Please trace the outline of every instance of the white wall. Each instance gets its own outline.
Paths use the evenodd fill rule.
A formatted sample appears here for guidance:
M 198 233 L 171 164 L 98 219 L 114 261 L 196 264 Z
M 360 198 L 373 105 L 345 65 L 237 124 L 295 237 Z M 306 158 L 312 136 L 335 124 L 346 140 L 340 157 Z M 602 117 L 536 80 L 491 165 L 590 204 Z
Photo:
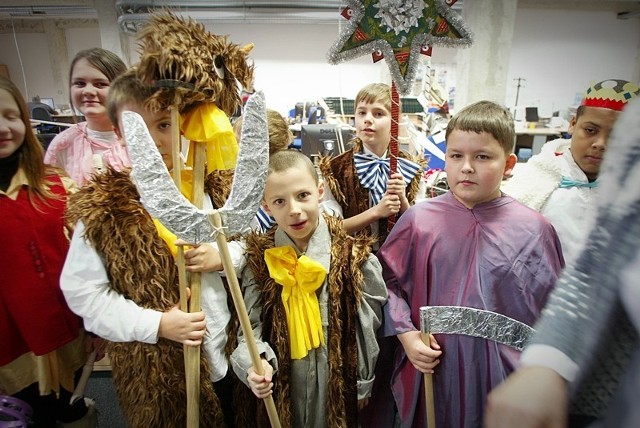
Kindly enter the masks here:
M 354 98 L 359 88 L 368 83 L 384 81 L 390 83 L 386 63 L 382 61 L 373 65 L 369 56 L 333 66 L 327 62 L 326 54 L 330 46 L 338 36 L 337 25 L 296 25 L 278 26 L 277 30 L 273 25 L 253 25 L 208 25 L 207 30 L 215 34 L 228 35 L 230 41 L 241 46 L 253 42 L 255 46 L 250 55 L 255 65 L 255 88 L 265 92 L 267 106 L 285 114 L 294 107 L 296 101 L 313 101 L 322 96 L 340 96 Z M 133 53 L 137 49 L 132 39 L 132 61 L 136 61 L 140 55 Z
M 640 47 L 640 19 L 618 20 L 614 12 L 572 11 L 553 11 L 517 9 L 515 29 L 508 76 L 506 104 L 513 107 L 516 96 L 516 83 L 513 79 L 520 77 L 526 79 L 519 95 L 519 106 L 540 106 L 541 112 L 559 110 L 575 105 L 576 97 L 580 98 L 584 90 L 592 84 L 602 80 L 614 78 L 637 82 Z
M 17 50 L 13 34 L 0 34 L 0 63 L 7 65 L 11 79 L 21 90 L 22 93 L 28 101 L 35 95 L 42 97 L 53 97 L 56 105 L 69 104 L 68 88 L 55 87 L 47 42 L 47 37 L 45 33 L 16 33 L 18 48 Z M 69 62 L 78 51 L 100 46 L 100 35 L 98 27 L 92 28 L 70 28 L 65 31 L 66 35 Z M 26 78 L 26 90 L 23 76 L 23 71 Z M 21 56 L 24 68 L 20 63 Z
M 539 105 L 542 111 L 561 110 L 573 105 L 576 98 L 590 83 L 607 78 L 617 78 L 638 81 L 640 77 L 640 19 L 618 20 L 613 12 L 518 9 L 508 75 L 506 105 L 512 107 L 515 100 L 515 78 L 521 77 L 527 80 L 519 95 L 519 106 Z M 255 47 L 251 55 L 256 65 L 256 87 L 266 93 L 268 106 L 285 114 L 298 101 L 312 100 L 320 96 L 335 96 L 354 97 L 360 87 L 374 81 L 390 82 L 385 61 L 373 64 L 368 56 L 337 65 L 329 65 L 326 60 L 326 53 L 338 36 L 340 26 L 336 25 L 224 25 L 208 26 L 209 30 L 217 34 L 228 34 L 233 42 L 239 44 L 253 42 Z M 67 88 L 54 88 L 45 35 L 33 33 L 18 33 L 17 37 L 25 68 L 30 98 L 34 95 L 53 96 L 57 103 L 67 103 Z M 96 28 L 72 28 L 66 31 L 70 60 L 78 50 L 100 45 L 100 30 Z M 23 88 L 22 77 L 12 34 L 0 34 L 0 63 L 7 64 L 13 81 Z M 466 82 L 455 82 L 456 50 L 436 47 L 431 61 L 434 68 L 447 69 L 448 84 L 462 85 Z M 135 40 L 131 38 L 132 61 L 137 60 Z
M 21 90 L 24 96 L 28 96 L 28 100 L 37 95 L 44 97 L 55 97 L 59 89 L 54 87 L 53 75 L 50 70 L 50 62 L 46 36 L 42 33 L 20 33 L 16 35 L 18 50 L 13 34 L 0 34 L 0 63 L 7 65 L 11 79 Z M 22 67 L 19 59 L 22 59 Z

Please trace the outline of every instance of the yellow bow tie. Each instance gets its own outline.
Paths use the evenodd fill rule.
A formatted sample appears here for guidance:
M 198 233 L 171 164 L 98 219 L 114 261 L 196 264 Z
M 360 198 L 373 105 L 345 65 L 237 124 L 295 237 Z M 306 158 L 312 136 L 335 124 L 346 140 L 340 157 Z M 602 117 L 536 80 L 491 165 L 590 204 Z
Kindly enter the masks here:
M 304 358 L 310 350 L 324 344 L 322 325 L 316 291 L 324 281 L 326 274 L 324 267 L 319 263 L 304 255 L 299 258 L 292 246 L 268 248 L 263 255 L 271 277 L 277 283 L 283 286 L 281 297 L 285 308 L 290 339 L 291 359 L 298 359 Z

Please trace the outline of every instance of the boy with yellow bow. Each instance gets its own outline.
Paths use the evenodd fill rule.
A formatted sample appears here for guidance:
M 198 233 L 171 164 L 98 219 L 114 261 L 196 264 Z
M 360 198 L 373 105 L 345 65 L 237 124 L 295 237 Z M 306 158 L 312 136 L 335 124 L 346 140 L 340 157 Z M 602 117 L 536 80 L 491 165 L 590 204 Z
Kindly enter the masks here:
M 326 427 L 331 426 L 358 426 L 358 411 L 366 402 L 371 393 L 378 350 L 376 331 L 381 324 L 382 308 L 387 296 L 379 262 L 371 253 L 371 239 L 366 237 L 352 238 L 344 232 L 340 219 L 320 215 L 320 203 L 324 190 L 310 159 L 296 151 L 285 150 L 271 155 L 262 208 L 276 220 L 277 225 L 264 235 L 252 234 L 247 237 L 247 266 L 242 275 L 245 301 L 265 370 L 264 375 L 257 375 L 252 366 L 244 337 L 239 336 L 239 344 L 231 358 L 232 368 L 259 399 L 273 394 L 282 426 Z M 256 417 L 259 426 L 269 424 L 264 409 L 261 405 Z

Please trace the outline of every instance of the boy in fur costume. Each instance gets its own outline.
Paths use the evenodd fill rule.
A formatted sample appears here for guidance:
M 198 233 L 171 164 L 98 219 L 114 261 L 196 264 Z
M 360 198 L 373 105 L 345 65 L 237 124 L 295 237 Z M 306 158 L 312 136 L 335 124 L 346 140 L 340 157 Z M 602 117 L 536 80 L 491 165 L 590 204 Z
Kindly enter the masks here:
M 247 265 L 242 275 L 245 300 L 265 369 L 263 377 L 255 374 L 243 336 L 230 360 L 237 376 L 247 384 L 259 399 L 274 393 L 279 417 L 283 426 L 308 427 L 357 427 L 358 410 L 370 396 L 378 347 L 375 336 L 381 322 L 382 308 L 387 296 L 378 261 L 371 253 L 372 240 L 367 237 L 349 238 L 338 218 L 320 216 L 320 201 L 324 191 L 313 165 L 307 157 L 296 151 L 284 150 L 271 155 L 263 202 L 264 210 L 275 218 L 277 225 L 264 235 L 252 234 L 247 239 Z M 260 405 L 259 426 L 268 424 L 264 407 Z
M 61 286 L 71 309 L 83 318 L 86 329 L 110 341 L 108 348 L 113 370 L 113 378 L 125 418 L 131 427 L 183 426 L 186 419 L 186 396 L 183 345 L 204 345 L 201 361 L 200 419 L 202 426 L 219 427 L 225 424 L 216 390 L 223 387 L 228 365 L 224 352 L 229 314 L 224 287 L 218 273 L 203 273 L 202 302 L 208 318 L 201 312 L 189 313 L 181 312 L 176 303 L 179 299 L 176 267 L 173 256 L 175 238 L 158 222 L 150 217 L 141 204 L 139 194 L 127 171 L 120 172 L 110 169 L 71 198 L 69 206 L 69 219 L 77 224 L 61 279 Z M 109 110 L 113 123 L 119 124 L 119 113 L 124 110 L 136 111 L 143 117 L 169 170 L 173 168 L 170 113 L 168 109 L 153 111 L 145 107 L 145 103 L 155 91 L 137 80 L 134 72 L 130 71 L 116 80 L 111 87 Z
M 398 171 L 390 176 L 388 149 L 391 135 L 392 107 L 391 89 L 387 84 L 375 83 L 364 86 L 358 93 L 355 100 L 355 118 L 356 136 L 353 148 L 334 158 L 323 158 L 320 163 L 320 171 L 326 183 L 324 208 L 344 218 L 344 226 L 349 235 L 363 231 L 376 239 L 374 246 L 376 250 L 385 241 L 387 234 L 387 220 L 391 215 L 402 214 L 418 200 L 424 198 L 425 186 L 422 177 L 424 162 L 413 158 L 410 154 L 400 151 L 398 155 Z
M 334 158 L 323 158 L 320 163 L 320 170 L 326 184 L 323 208 L 344 218 L 344 227 L 349 234 L 363 233 L 376 238 L 373 247 L 376 252 L 384 242 L 388 234 L 388 219 L 390 215 L 401 214 L 417 201 L 425 197 L 426 185 L 422 177 L 424 162 L 402 151 L 398 152 L 398 172 L 390 176 L 389 163 L 389 144 L 391 135 L 392 109 L 391 87 L 378 82 L 364 86 L 358 93 L 355 100 L 355 118 L 356 136 L 353 148 Z M 378 426 L 381 422 L 378 413 L 389 414 L 381 409 L 390 405 L 391 400 L 385 398 L 388 387 L 394 348 L 391 340 L 379 339 L 380 352 L 373 398 L 365 410 L 362 422 L 365 426 Z
M 569 264 L 575 259 L 590 228 L 600 167 L 614 123 L 629 100 L 640 96 L 640 88 L 632 82 L 610 79 L 598 83 L 588 88 L 575 116 L 571 120 L 569 130 L 572 139 L 556 139 L 545 144 L 540 153 L 532 157 L 527 163 L 517 166 L 512 177 L 501 186 L 503 191 L 526 205 L 540 212 L 551 221 L 559 236 L 562 246 L 565 261 Z

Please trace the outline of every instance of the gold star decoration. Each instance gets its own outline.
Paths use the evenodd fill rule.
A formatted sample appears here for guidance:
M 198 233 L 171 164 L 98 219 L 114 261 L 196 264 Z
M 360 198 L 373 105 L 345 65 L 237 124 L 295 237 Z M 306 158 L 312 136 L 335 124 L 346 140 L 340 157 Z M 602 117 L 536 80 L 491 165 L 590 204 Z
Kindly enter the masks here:
M 456 46 L 469 46 L 472 42 L 472 36 L 459 15 L 449 8 L 456 0 L 346 0 L 347 5 L 342 14 L 349 21 L 328 53 L 328 62 L 335 64 L 369 54 L 373 55 L 374 62 L 384 57 L 399 92 L 404 94 L 409 93 L 418 68 L 419 54 L 429 55 L 433 45 Z

